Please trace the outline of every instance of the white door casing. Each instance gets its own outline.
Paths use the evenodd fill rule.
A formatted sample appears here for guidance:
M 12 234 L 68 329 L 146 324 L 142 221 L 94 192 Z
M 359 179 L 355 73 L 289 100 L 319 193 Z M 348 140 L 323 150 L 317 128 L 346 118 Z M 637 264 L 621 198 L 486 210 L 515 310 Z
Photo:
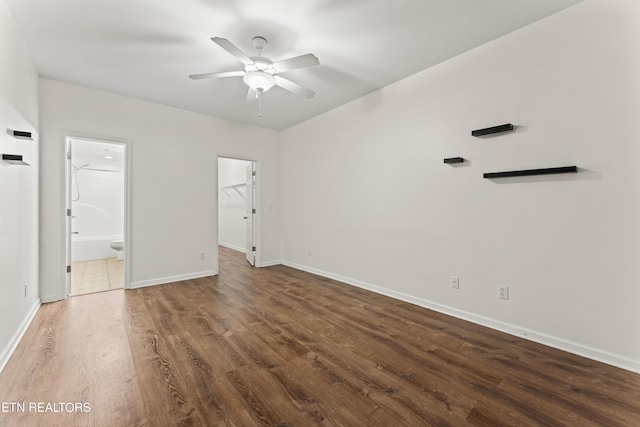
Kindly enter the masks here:
M 245 206 L 246 234 L 246 258 L 250 265 L 255 266 L 255 180 L 255 162 L 251 162 L 246 169 L 246 183 Z

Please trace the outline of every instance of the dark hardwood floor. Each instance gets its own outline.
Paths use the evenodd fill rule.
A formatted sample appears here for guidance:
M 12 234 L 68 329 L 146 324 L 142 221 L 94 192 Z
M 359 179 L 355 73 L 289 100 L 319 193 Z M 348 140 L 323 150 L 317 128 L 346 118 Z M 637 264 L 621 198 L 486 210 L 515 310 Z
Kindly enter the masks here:
M 337 426 L 538 426 L 640 426 L 640 375 L 618 369 L 369 292 L 283 266 L 252 270 L 244 260 L 243 254 L 220 247 L 220 276 L 127 291 L 120 290 L 70 298 L 64 301 L 43 305 L 0 377 L 0 426 L 242 426 L 265 425 L 294 426 L 316 425 Z

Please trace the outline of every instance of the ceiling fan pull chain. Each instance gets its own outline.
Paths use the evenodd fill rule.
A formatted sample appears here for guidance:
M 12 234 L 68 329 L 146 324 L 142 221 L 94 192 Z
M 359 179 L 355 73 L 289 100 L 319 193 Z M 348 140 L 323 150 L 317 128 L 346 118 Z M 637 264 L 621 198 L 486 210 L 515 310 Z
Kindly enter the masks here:
M 262 112 L 261 114 L 262 106 L 262 93 L 263 91 L 259 89 L 257 92 L 258 104 L 258 117 L 262 117 Z

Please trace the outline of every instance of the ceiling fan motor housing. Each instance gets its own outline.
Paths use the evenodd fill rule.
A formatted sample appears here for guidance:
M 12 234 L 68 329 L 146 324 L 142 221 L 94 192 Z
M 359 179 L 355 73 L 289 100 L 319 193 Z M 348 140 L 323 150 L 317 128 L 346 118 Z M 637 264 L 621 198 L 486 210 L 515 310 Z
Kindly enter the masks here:
M 252 42 L 254 47 L 260 52 L 262 48 L 268 44 L 268 40 L 261 36 L 257 36 L 252 38 Z
M 252 39 L 252 42 L 258 51 L 259 56 L 249 58 L 253 61 L 253 63 L 245 66 L 246 75 L 243 78 L 244 83 L 258 92 L 265 92 L 275 85 L 274 71 L 271 60 L 265 57 L 261 56 L 261 50 L 268 42 L 264 37 L 257 36 Z

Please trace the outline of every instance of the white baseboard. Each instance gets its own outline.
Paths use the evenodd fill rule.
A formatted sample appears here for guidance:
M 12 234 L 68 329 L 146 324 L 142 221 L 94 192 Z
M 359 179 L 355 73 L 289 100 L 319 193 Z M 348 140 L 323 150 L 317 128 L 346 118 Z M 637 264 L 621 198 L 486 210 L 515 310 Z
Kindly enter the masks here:
M 246 248 L 240 247 L 230 244 L 222 242 L 217 243 L 221 246 L 234 250 L 245 253 L 246 252 Z
M 264 261 L 258 266 L 261 267 L 269 267 L 282 264 L 282 261 L 278 260 L 274 260 L 276 261 Z
M 182 281 L 187 280 L 195 279 L 217 275 L 219 272 L 212 270 L 200 272 L 183 275 L 173 276 L 161 278 L 152 279 L 143 281 L 131 282 L 129 289 L 134 289 L 158 285 Z
M 2 372 L 9 360 L 25 333 L 39 309 L 41 305 L 41 301 L 42 300 L 38 299 L 31 308 L 15 333 L 5 348 L 0 355 L 0 372 Z
M 283 263 L 279 260 L 274 260 L 276 261 L 264 261 L 260 263 L 260 265 L 255 266 L 257 267 L 268 267 L 282 264 Z M 240 252 L 245 253 L 246 249 L 222 242 L 219 242 L 219 245 Z
M 41 296 L 40 299 L 41 303 L 48 303 L 58 301 L 62 299 L 57 295 L 59 294 L 53 294 L 55 295 L 51 295 Z
M 574 354 L 636 373 L 640 373 L 640 360 L 636 360 L 546 334 L 483 316 L 461 310 L 395 291 L 343 276 L 327 272 L 310 267 L 282 260 L 283 265 L 335 280 L 370 291 L 410 303 L 502 332 Z

